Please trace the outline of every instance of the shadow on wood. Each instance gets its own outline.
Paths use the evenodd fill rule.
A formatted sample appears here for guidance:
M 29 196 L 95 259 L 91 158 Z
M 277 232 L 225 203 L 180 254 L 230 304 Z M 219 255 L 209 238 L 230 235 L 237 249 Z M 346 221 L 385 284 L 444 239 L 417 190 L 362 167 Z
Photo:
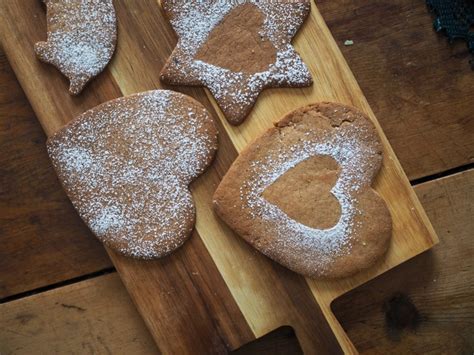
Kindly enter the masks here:
M 296 336 L 295 332 L 291 326 L 282 326 L 258 339 L 249 343 L 230 353 L 234 355 L 253 355 L 251 354 L 259 355 L 270 354 L 274 355 L 283 354 L 303 354 L 303 352 Z

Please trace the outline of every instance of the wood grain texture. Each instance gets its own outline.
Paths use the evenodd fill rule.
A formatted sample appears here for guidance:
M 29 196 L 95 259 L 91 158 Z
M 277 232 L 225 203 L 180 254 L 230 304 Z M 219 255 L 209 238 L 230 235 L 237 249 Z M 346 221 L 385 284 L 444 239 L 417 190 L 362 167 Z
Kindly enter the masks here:
M 159 352 L 143 321 L 137 312 L 117 274 L 114 273 L 78 283 L 15 301 L 0 305 L 0 353 L 5 355 L 36 354 L 64 354 L 68 353 L 97 354 L 155 354 Z
M 154 261 L 139 261 L 110 253 L 119 273 L 160 349 L 167 354 L 204 353 L 226 353 L 228 349 L 233 349 L 256 338 L 241 313 L 199 236 L 196 232 L 191 239 L 182 247 L 168 257 Z
M 296 335 L 291 327 L 284 326 L 250 343 L 246 344 L 240 348 L 231 353 L 235 355 L 262 355 L 266 354 L 279 355 L 289 355 L 287 354 L 295 355 L 304 354 L 298 342 Z
M 473 241 L 474 219 L 474 170 L 470 170 L 416 186 L 415 190 L 420 198 L 440 237 L 440 244 L 430 251 L 423 254 L 347 294 L 334 302 L 333 310 L 356 347 L 361 353 L 374 354 L 471 354 L 474 350 L 474 335 L 472 330 L 474 323 L 474 288 L 472 284 L 474 277 L 474 265 L 473 261 L 474 247 Z
M 44 145 L 46 138 L 20 88 L 11 69 L 8 65 L 4 55 L 0 55 L 0 219 L 0 233 L 2 245 L 0 249 L 0 298 L 6 297 L 98 271 L 112 266 L 101 244 L 95 240 L 70 203 L 60 186 L 45 150 Z
M 171 266 L 166 269 L 161 261 L 156 262 L 154 269 L 151 263 L 141 263 L 109 253 L 112 259 L 124 278 L 126 285 L 131 287 L 130 294 L 138 297 L 138 307 L 161 348 L 165 353 L 216 352 L 224 352 L 227 347 L 231 348 L 254 339 L 253 334 L 248 331 L 247 323 L 238 320 L 243 319 L 238 308 L 236 313 L 222 312 L 221 302 L 227 306 L 234 301 L 224 293 L 227 289 L 225 284 L 216 282 L 216 278 L 210 280 L 205 277 L 201 283 L 190 280 L 189 273 L 196 263 L 207 269 L 203 274 L 213 276 L 212 259 L 208 265 L 205 248 L 197 258 L 190 259 L 184 253 L 176 253 L 173 258 L 164 259 L 164 263 Z M 68 85 L 58 72 L 51 72 L 45 75 L 56 75 L 55 79 L 64 82 L 57 84 L 42 104 L 50 102 L 48 118 L 43 123 L 43 127 L 48 134 L 52 133 L 77 114 L 106 100 L 105 97 L 111 98 L 122 96 L 122 92 L 108 72 L 103 73 L 93 85 L 99 86 L 80 97 L 75 98 L 63 93 L 59 95 L 60 101 L 55 100 L 56 92 L 62 92 L 62 86 Z M 26 13 L 38 18 L 44 15 L 40 5 L 33 1 L 26 9 Z M 26 44 L 28 61 L 38 64 L 31 54 L 32 47 Z M 174 284 L 174 292 L 167 300 L 163 295 L 171 290 L 170 282 Z M 188 341 L 176 341 L 176 337 L 182 336 Z M 160 286 L 168 286 L 168 290 L 163 293 Z M 238 325 L 240 331 L 234 331 L 233 324 Z M 153 2 L 154 9 L 159 11 L 158 4 Z M 215 287 L 212 293 L 202 287 L 207 288 Z M 40 38 L 43 28 L 35 38 Z M 148 17 L 152 20 L 152 13 L 148 13 Z M 16 63 L 10 60 L 14 69 Z M 217 279 L 221 278 L 216 270 Z M 147 7 L 143 7 L 143 11 L 148 11 Z M 144 23 L 142 18 L 136 21 Z M 158 300 L 155 295 L 162 295 Z M 126 29 L 128 24 L 122 24 Z M 183 317 L 176 317 L 179 313 Z M 222 322 L 226 322 L 227 328 Z
M 414 188 L 440 236 L 441 243 L 432 250 L 411 260 L 336 300 L 333 305 L 333 309 L 359 351 L 369 354 L 391 353 L 396 354 L 425 353 L 472 353 L 474 342 L 472 337 L 473 301 L 473 289 L 469 282 L 474 276 L 474 269 L 469 256 L 473 254 L 472 237 L 473 223 L 472 219 L 474 192 L 474 171 L 466 172 L 420 185 Z M 0 353 L 5 354 L 30 354 L 32 348 L 41 353 L 50 353 L 53 348 L 65 354 L 85 348 L 100 354 L 107 348 L 120 353 L 126 350 L 132 353 L 146 354 L 158 351 L 116 274 L 110 274 L 5 304 L 0 305 Z M 242 347 L 236 354 L 260 353 L 264 350 L 286 349 L 288 353 L 295 353 L 299 348 L 292 333 L 288 330 L 283 333 L 270 334 L 263 344 L 258 341 Z M 395 321 L 388 325 L 386 319 L 387 312 Z M 410 302 L 416 307 L 414 312 Z
M 53 353 L 128 354 L 150 355 L 160 353 L 138 312 L 137 312 L 117 274 L 113 273 L 59 288 L 6 304 L 0 305 L 0 353 L 6 355 L 48 354 Z M 301 348 L 294 332 L 290 327 L 282 327 L 232 352 L 239 355 L 262 354 L 301 354 Z
M 474 162 L 474 113 L 472 107 L 472 98 L 474 94 L 474 76 L 469 65 L 470 54 L 465 43 L 461 41 L 449 44 L 447 38 L 433 30 L 433 19 L 426 6 L 424 1 L 402 0 L 318 0 L 317 4 L 343 54 L 398 156 L 406 173 L 411 180 Z M 353 46 L 342 45 L 347 38 L 355 41 Z
M 474 115 L 473 107 L 457 104 L 470 98 L 473 85 L 464 85 L 472 76 L 467 67 L 467 55 L 463 42 L 451 47 L 442 36 L 434 33 L 431 26 L 431 17 L 423 3 L 409 0 L 397 1 L 350 1 L 336 0 L 332 1 L 318 1 L 318 6 L 330 29 L 377 116 L 405 171 L 410 178 L 416 178 L 463 164 L 473 159 L 463 154 L 474 134 L 464 134 L 459 128 L 466 128 L 465 133 L 473 132 L 462 123 L 474 122 L 468 119 Z M 100 250 L 100 244 L 88 237 L 90 233 L 84 227 L 65 196 L 58 188 L 43 146 L 45 139 L 4 55 L 0 52 L 1 126 L 0 151 L 7 153 L 0 156 L 2 170 L 1 229 L 6 252 L 1 255 L 0 280 L 4 282 L 0 287 L 0 298 L 62 281 L 110 266 Z M 423 106 L 423 110 L 409 110 L 414 105 L 399 96 L 406 91 L 415 92 L 419 102 L 426 102 L 433 97 L 439 97 L 436 110 L 430 106 Z M 431 130 L 430 145 L 419 146 L 420 139 L 427 141 L 422 131 L 423 123 L 432 119 L 436 121 L 436 136 Z M 58 254 L 57 249 L 75 260 L 74 269 L 55 258 L 38 257 L 40 250 L 45 254 Z M 12 218 L 8 208 L 13 202 L 16 207 L 35 205 L 37 209 L 25 209 L 21 218 Z M 52 205 L 57 206 L 52 213 L 55 223 L 50 223 L 50 217 L 42 218 L 37 225 L 38 214 L 49 210 Z M 410 58 L 408 63 L 399 55 L 398 44 L 403 44 L 404 56 Z M 410 111 L 409 121 L 398 115 L 399 106 L 403 112 Z M 355 40 L 355 46 L 344 46 L 343 41 L 350 38 Z M 131 33 L 141 46 L 146 46 L 141 37 Z M 450 90 L 444 90 L 441 83 L 449 84 Z M 74 248 L 74 253 L 66 252 L 66 248 Z M 55 243 L 50 243 L 54 236 L 58 237 Z M 456 95 L 449 93 L 453 88 Z M 21 187 L 15 181 L 22 181 Z M 54 246 L 63 241 L 60 247 Z
M 329 308 L 331 301 L 337 296 L 430 247 L 436 240 L 435 234 L 379 126 L 387 158 L 375 187 L 387 200 L 395 221 L 393 242 L 389 254 L 378 266 L 353 278 L 336 282 L 317 282 L 304 279 L 273 263 L 250 248 L 215 218 L 211 208 L 212 193 L 238 151 L 286 112 L 298 106 L 319 100 L 334 100 L 355 105 L 375 118 L 315 6 L 295 43 L 318 81 L 314 88 L 269 90 L 262 95 L 251 117 L 239 128 L 230 127 L 220 113 L 214 110 L 215 103 L 207 101 L 202 90 L 182 90 L 202 100 L 219 119 L 221 156 L 210 170 L 192 186 L 197 208 L 196 235 L 180 252 L 167 259 L 152 263 L 142 263 L 110 255 L 148 327 L 164 352 L 217 351 L 235 346 L 284 324 L 293 326 L 306 352 L 340 352 L 334 333 L 345 351 L 354 350 Z M 1 5 L 3 18 L 2 41 L 10 61 L 45 131 L 50 134 L 79 113 L 107 99 L 134 92 L 159 87 L 158 72 L 176 41 L 156 1 L 151 0 L 140 2 L 116 1 L 119 30 L 119 41 L 116 54 L 109 68 L 95 80 L 80 98 L 70 98 L 66 92 L 67 82 L 54 69 L 38 62 L 32 52 L 32 44 L 41 39 L 45 31 L 42 9 L 36 1 L 17 1 Z M 155 297 L 162 291 L 161 286 L 171 283 L 180 290 L 173 298 Z M 193 279 L 188 272 L 196 269 L 205 264 L 208 275 L 205 280 Z M 171 316 L 182 309 L 187 310 L 197 308 L 196 317 Z M 176 321 L 165 329 L 159 317 Z M 178 335 L 188 340 L 179 343 L 170 341 Z M 208 293 L 209 284 L 215 287 L 215 297 Z M 222 297 L 230 302 L 228 306 L 218 303 Z

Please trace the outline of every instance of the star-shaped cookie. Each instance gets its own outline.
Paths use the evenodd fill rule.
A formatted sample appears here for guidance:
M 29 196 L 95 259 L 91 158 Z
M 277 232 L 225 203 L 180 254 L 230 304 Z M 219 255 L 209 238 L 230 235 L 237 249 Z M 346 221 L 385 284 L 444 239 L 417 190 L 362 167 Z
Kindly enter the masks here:
M 312 79 L 308 69 L 290 43 L 310 11 L 310 1 L 286 1 L 264 2 L 255 0 L 243 2 L 237 1 L 206 1 L 162 0 L 162 5 L 178 37 L 178 43 L 161 73 L 161 79 L 168 84 L 179 85 L 205 86 L 210 90 L 228 120 L 231 124 L 238 125 L 244 120 L 255 103 L 259 94 L 263 89 L 273 87 L 302 87 L 311 85 Z

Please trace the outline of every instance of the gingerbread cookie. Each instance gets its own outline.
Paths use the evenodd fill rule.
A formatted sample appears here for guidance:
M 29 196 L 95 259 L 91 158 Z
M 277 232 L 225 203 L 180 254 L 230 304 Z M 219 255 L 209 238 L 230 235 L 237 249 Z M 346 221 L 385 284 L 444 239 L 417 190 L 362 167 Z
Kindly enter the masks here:
M 87 0 L 43 0 L 47 7 L 47 24 L 48 30 L 46 42 L 39 42 L 35 44 L 35 51 L 37 56 L 41 61 L 52 64 L 60 70 L 70 81 L 69 92 L 74 95 L 79 94 L 87 83 L 101 72 L 109 62 L 115 49 L 117 36 L 115 11 L 112 0 L 91 1 Z
M 230 123 L 236 125 L 243 121 L 255 103 L 259 94 L 263 89 L 271 87 L 301 87 L 311 85 L 312 79 L 308 69 L 292 46 L 291 41 L 310 11 L 310 1 L 259 1 L 255 0 L 242 2 L 236 1 L 203 1 L 163 0 L 162 5 L 179 39 L 176 47 L 161 73 L 161 78 L 164 82 L 175 85 L 194 85 L 207 87 L 211 92 Z
M 370 187 L 380 168 L 382 160 L 382 146 L 375 129 L 367 117 L 355 108 L 333 103 L 321 103 L 301 108 L 290 113 L 243 151 L 226 174 L 214 195 L 214 206 L 217 213 L 227 224 L 256 249 L 288 268 L 306 276 L 334 278 L 347 276 L 373 265 L 387 250 L 391 235 L 391 217 L 383 199 Z
M 211 116 L 201 104 L 186 95 L 166 90 L 155 90 L 117 99 L 102 104 L 84 113 L 51 137 L 47 143 L 48 152 L 61 182 L 73 204 L 87 225 L 102 242 L 117 252 L 129 256 L 145 259 L 162 257 L 178 248 L 191 234 L 195 221 L 195 209 L 188 185 L 203 172 L 210 163 L 217 148 L 217 131 Z

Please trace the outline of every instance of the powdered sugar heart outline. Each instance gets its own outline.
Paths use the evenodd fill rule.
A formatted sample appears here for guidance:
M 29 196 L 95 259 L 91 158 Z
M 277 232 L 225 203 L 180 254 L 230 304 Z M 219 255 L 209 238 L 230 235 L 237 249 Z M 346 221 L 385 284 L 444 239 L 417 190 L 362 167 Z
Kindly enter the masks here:
M 322 137 L 317 137 L 311 134 L 307 134 L 308 140 L 279 150 L 277 159 L 268 155 L 260 160 L 250 163 L 251 174 L 255 178 L 242 185 L 240 199 L 253 210 L 253 218 L 258 217 L 268 222 L 271 229 L 275 231 L 274 236 L 284 243 L 298 244 L 303 248 L 309 247 L 318 249 L 322 263 L 328 262 L 350 243 L 348 236 L 352 229 L 355 215 L 360 212 L 355 205 L 355 196 L 360 189 L 370 186 L 372 176 L 375 172 L 374 166 L 368 162 L 367 156 L 371 156 L 378 153 L 376 147 L 364 145 L 359 141 L 357 132 L 351 127 L 343 126 L 335 129 L 334 134 L 329 134 Z M 329 156 L 336 160 L 341 170 L 337 180 L 331 191 L 341 206 L 341 215 L 336 225 L 327 229 L 319 229 L 310 227 L 300 223 L 291 218 L 276 205 L 269 202 L 263 196 L 264 191 L 289 170 L 307 159 L 318 156 Z M 354 174 L 361 177 L 355 184 L 353 179 Z
M 171 24 L 178 36 L 178 42 L 176 47 L 161 72 L 161 79 L 169 84 L 178 85 L 197 85 L 207 87 L 231 124 L 239 124 L 244 120 L 255 103 L 261 91 L 271 87 L 299 87 L 311 85 L 312 81 L 310 72 L 291 44 L 292 39 L 310 12 L 310 1 L 299 1 L 267 2 L 255 0 L 246 1 L 245 4 L 252 4 L 265 14 L 265 20 L 263 33 L 273 44 L 277 51 L 276 60 L 266 71 L 251 74 L 236 72 L 194 59 L 194 57 L 211 32 L 220 21 L 242 3 L 229 1 L 204 1 L 196 2 L 180 0 L 164 0 L 162 4 L 170 19 Z
M 391 215 L 384 201 L 373 188 L 372 184 L 380 169 L 383 157 L 382 146 L 374 126 L 366 115 L 352 107 L 334 103 L 324 102 L 303 107 L 289 113 L 242 151 L 222 180 L 213 197 L 215 212 L 238 234 L 256 249 L 275 261 L 292 270 L 308 277 L 336 278 L 349 276 L 372 265 L 379 260 L 389 247 L 392 228 Z M 338 179 L 333 187 L 328 187 L 341 205 L 338 223 L 325 229 L 311 228 L 290 217 L 275 203 L 265 199 L 264 192 L 288 171 L 313 157 L 329 157 L 339 164 Z M 297 185 L 285 186 L 286 189 L 297 189 Z

